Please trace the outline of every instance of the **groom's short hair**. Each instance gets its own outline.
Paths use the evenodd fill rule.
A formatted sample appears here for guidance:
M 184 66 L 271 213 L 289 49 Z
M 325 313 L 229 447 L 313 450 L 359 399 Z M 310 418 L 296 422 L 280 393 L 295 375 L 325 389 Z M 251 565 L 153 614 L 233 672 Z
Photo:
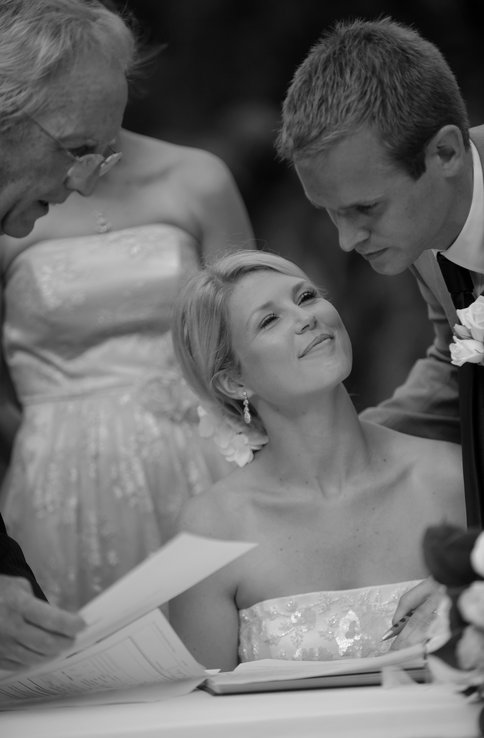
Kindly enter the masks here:
M 461 130 L 465 146 L 469 147 L 469 124 L 465 105 L 453 72 L 437 47 L 425 39 L 416 31 L 389 18 L 374 21 L 356 20 L 338 23 L 317 42 L 296 71 L 283 104 L 282 125 L 275 145 L 281 159 L 309 158 L 328 149 L 334 144 L 364 126 L 370 126 L 377 132 L 391 159 L 416 179 L 425 171 L 425 146 L 444 125 L 454 124 Z

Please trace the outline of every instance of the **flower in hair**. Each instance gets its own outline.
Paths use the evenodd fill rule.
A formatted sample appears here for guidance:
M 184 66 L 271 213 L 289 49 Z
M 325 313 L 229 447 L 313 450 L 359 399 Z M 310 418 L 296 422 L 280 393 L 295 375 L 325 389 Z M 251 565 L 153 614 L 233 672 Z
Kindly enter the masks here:
M 255 451 L 261 449 L 268 441 L 267 436 L 251 428 L 239 426 L 222 416 L 208 411 L 200 405 L 198 409 L 199 423 L 199 435 L 204 438 L 212 438 L 218 449 L 227 460 L 235 463 L 241 468 L 252 461 Z

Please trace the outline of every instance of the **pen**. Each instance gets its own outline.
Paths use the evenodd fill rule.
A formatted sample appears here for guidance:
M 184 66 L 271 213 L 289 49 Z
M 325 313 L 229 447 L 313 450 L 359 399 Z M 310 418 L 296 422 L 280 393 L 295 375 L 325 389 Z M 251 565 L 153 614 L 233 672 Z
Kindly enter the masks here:
M 397 636 L 403 629 L 407 622 L 410 618 L 414 611 L 412 610 L 404 616 L 396 623 L 394 624 L 386 631 L 381 640 L 384 641 Z

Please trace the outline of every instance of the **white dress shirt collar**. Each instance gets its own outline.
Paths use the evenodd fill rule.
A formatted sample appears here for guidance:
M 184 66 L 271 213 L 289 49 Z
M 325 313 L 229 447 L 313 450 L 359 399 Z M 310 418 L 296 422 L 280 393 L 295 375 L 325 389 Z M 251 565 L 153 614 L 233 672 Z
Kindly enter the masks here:
M 466 221 L 459 235 L 452 245 L 446 250 L 445 255 L 449 260 L 474 272 L 484 274 L 484 196 L 483 173 L 481 161 L 475 145 L 471 142 L 471 146 L 473 165 L 473 193 L 471 205 Z

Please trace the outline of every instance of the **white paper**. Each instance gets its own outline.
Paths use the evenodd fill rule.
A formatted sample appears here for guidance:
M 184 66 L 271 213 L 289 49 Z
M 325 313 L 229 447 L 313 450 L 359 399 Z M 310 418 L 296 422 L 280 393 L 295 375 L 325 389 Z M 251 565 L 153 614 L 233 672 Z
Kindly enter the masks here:
M 170 600 L 256 546 L 257 544 L 210 539 L 187 533 L 181 533 L 84 607 L 80 613 L 89 625 L 77 638 L 75 647 L 72 651 L 86 647 Z
M 181 680 L 193 680 L 193 688 L 207 676 L 203 667 L 195 661 L 159 610 L 156 609 L 107 638 L 87 649 L 63 659 L 30 669 L 22 675 L 0 682 L 0 705 L 11 704 L 12 700 L 31 700 L 68 697 L 90 693 L 98 694 L 107 690 L 125 690 L 147 685 L 168 683 Z
M 154 690 L 147 687 L 159 685 L 159 698 L 163 697 L 163 684 L 171 697 L 175 681 L 187 693 L 204 680 L 207 675 L 204 668 L 191 655 L 161 612 L 159 606 L 257 545 L 244 543 L 208 539 L 183 533 L 179 535 L 157 553 L 86 606 L 82 612 L 90 625 L 69 653 L 36 667 L 13 673 L 0 679 L 0 709 L 37 701 L 66 698 L 71 700 L 77 696 L 92 695 L 95 702 L 100 702 L 99 695 L 104 694 L 102 702 L 130 701 L 125 692 L 132 689 L 131 700 L 135 700 L 135 689 L 142 699 L 153 699 Z

